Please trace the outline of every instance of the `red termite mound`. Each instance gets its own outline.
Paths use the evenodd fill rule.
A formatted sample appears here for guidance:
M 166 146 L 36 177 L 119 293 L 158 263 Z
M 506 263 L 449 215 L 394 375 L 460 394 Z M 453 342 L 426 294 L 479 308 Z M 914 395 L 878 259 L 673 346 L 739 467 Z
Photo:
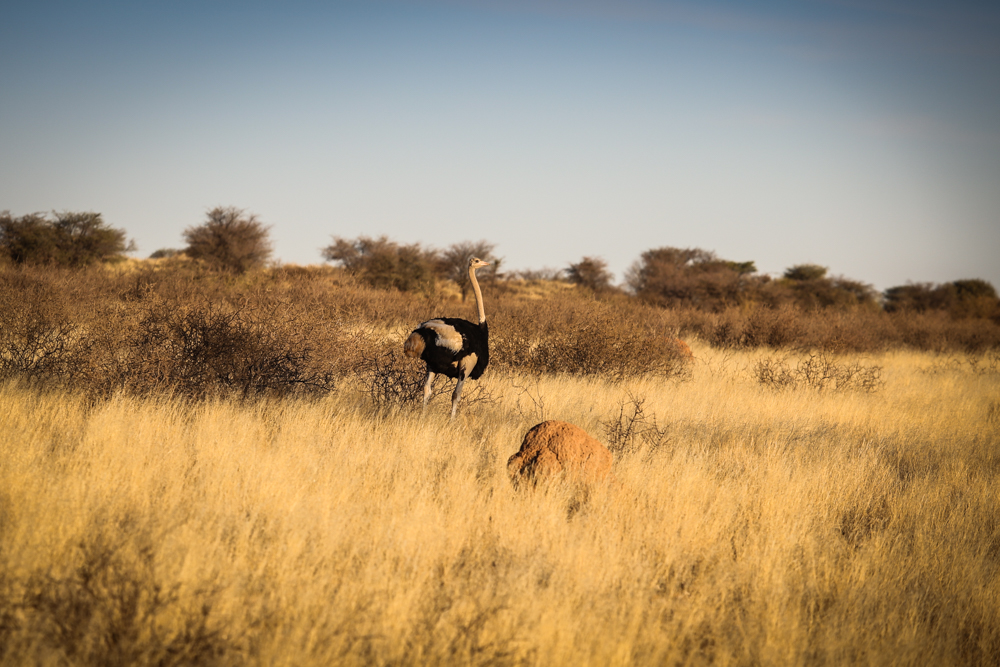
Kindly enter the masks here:
M 607 481 L 611 479 L 612 456 L 607 448 L 581 428 L 563 421 L 549 420 L 536 425 L 526 433 L 519 451 L 508 459 L 508 472 L 515 485 L 519 486 L 524 483 L 534 484 L 559 479 L 588 483 Z

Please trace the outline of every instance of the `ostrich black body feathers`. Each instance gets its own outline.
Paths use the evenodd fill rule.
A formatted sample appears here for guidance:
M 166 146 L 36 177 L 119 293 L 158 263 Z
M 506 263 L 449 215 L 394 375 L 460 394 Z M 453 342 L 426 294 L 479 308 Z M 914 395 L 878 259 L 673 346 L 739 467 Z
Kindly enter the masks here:
M 465 377 L 475 380 L 481 377 L 489 362 L 488 323 L 476 324 L 460 318 L 437 318 L 423 323 L 410 335 L 419 335 L 423 342 L 423 349 L 419 356 L 426 364 L 429 371 L 452 378 L 459 378 L 471 361 L 472 366 Z M 471 355 L 475 355 L 475 359 L 470 359 Z M 460 339 L 460 346 L 456 345 Z

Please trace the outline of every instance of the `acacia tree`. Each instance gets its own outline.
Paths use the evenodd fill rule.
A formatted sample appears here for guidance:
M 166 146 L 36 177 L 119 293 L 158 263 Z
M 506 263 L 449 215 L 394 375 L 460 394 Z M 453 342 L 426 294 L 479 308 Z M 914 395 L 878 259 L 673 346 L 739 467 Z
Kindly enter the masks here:
M 384 289 L 394 288 L 403 291 L 419 291 L 432 294 L 436 286 L 436 266 L 438 259 L 436 251 L 424 249 L 420 244 L 401 245 L 383 236 L 376 238 L 362 236 L 352 240 L 333 236 L 333 243 L 321 251 L 325 260 L 339 263 L 349 272 L 373 287 Z
M 641 300 L 663 306 L 694 306 L 710 310 L 721 310 L 730 305 L 736 305 L 753 299 L 757 284 L 752 275 L 756 270 L 753 262 L 736 262 L 719 259 L 713 252 L 697 248 L 686 248 L 662 247 L 645 251 L 626 273 L 626 283 Z
M 799 282 L 822 280 L 826 277 L 828 269 L 822 266 L 813 264 L 801 264 L 790 267 L 784 271 L 783 277 L 788 280 Z
M 29 214 L 18 218 L 13 218 L 7 210 L 0 214 L 0 249 L 12 261 L 19 264 L 54 264 L 76 267 L 119 257 L 124 253 L 135 250 L 135 244 L 126 240 L 126 231 L 108 226 L 103 220 L 101 214 L 90 212 L 69 212 L 53 213 L 51 217 L 40 213 Z
M 928 283 L 910 284 L 888 288 L 883 294 L 885 311 L 891 312 L 939 310 L 948 312 L 956 318 L 976 317 L 980 318 L 995 317 L 1000 313 L 1000 300 L 994 287 L 989 283 L 980 279 L 963 279 L 939 285 Z
M 240 273 L 264 265 L 271 256 L 272 246 L 269 236 L 269 227 L 264 225 L 256 215 L 235 207 L 217 207 L 208 212 L 206 223 L 188 228 L 184 231 L 184 238 L 188 245 L 184 251 L 191 258 L 204 260 L 219 268 Z
M 439 255 L 439 265 L 441 274 L 447 279 L 454 281 L 459 287 L 463 302 L 471 285 L 468 274 L 469 261 L 470 257 L 476 257 L 490 263 L 490 267 L 485 267 L 478 275 L 486 282 L 495 279 L 502 260 L 494 255 L 495 244 L 481 240 L 477 242 L 465 241 L 456 243 L 450 246 Z
M 607 262 L 598 257 L 585 256 L 578 263 L 570 264 L 567 270 L 567 276 L 570 282 L 589 289 L 595 292 L 602 292 L 610 289 L 613 276 L 607 269 Z
M 56 230 L 51 222 L 41 213 L 28 214 L 15 219 L 6 210 L 0 217 L 0 245 L 2 245 L 4 255 L 17 264 L 49 264 L 56 263 L 58 246 Z
M 877 294 L 872 286 L 843 277 L 827 277 L 827 267 L 811 264 L 801 264 L 790 267 L 784 272 L 782 280 L 776 282 L 772 287 L 774 293 L 788 292 L 792 301 L 800 307 L 809 310 L 833 307 L 839 308 L 855 306 L 874 308 L 878 306 Z

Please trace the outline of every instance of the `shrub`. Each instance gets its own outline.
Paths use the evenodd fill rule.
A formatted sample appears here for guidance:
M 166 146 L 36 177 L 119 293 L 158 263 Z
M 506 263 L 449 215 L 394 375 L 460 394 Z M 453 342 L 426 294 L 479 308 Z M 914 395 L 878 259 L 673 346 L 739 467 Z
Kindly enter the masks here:
M 498 312 L 491 329 L 491 364 L 519 372 L 535 373 L 565 373 L 581 375 L 599 375 L 615 380 L 647 375 L 678 379 L 688 378 L 690 360 L 676 344 L 674 335 L 654 319 L 642 327 L 636 311 L 611 303 L 582 300 L 578 303 L 552 304 L 542 311 L 530 304 L 507 305 Z
M 58 255 L 58 245 L 57 232 L 53 224 L 41 214 L 31 214 L 13 219 L 7 211 L 0 218 L 0 242 L 7 257 L 17 264 L 47 264 L 56 262 Z
M 458 286 L 464 302 L 471 286 L 468 274 L 469 261 L 470 257 L 477 257 L 490 263 L 490 267 L 485 267 L 477 272 L 477 279 L 484 283 L 495 281 L 502 260 L 494 255 L 495 244 L 483 240 L 476 242 L 462 242 L 454 244 L 438 255 L 438 264 L 441 275 L 445 278 L 454 281 Z
M 0 377 L 18 377 L 34 380 L 65 375 L 71 367 L 71 355 L 77 327 L 72 321 L 64 299 L 54 284 L 39 277 L 15 270 L 0 273 Z
M 857 361 L 851 362 L 839 362 L 833 357 L 825 353 L 815 353 L 798 362 L 793 369 L 784 358 L 769 357 L 757 362 L 751 372 L 758 383 L 772 389 L 779 389 L 805 387 L 819 391 L 830 389 L 837 391 L 860 391 L 870 393 L 875 392 L 883 386 L 882 367 L 877 365 L 865 365 Z
M 176 257 L 184 251 L 172 248 L 161 248 L 150 254 L 149 259 L 164 259 Z
M 11 268 L 0 272 L 0 377 L 13 377 L 76 388 L 98 397 L 118 391 L 141 394 L 164 390 L 195 398 L 222 393 L 244 397 L 330 391 L 335 377 L 353 358 L 338 366 L 339 358 L 332 353 L 345 333 L 327 320 L 310 316 L 309 310 L 264 292 L 256 293 L 240 290 L 227 294 L 199 277 L 214 275 L 191 265 L 118 276 L 99 271 L 64 271 Z
M 884 292 L 885 310 L 894 313 L 940 311 L 947 312 L 953 319 L 993 319 L 1000 322 L 1000 302 L 995 289 L 989 282 L 979 279 L 963 279 L 940 285 L 934 285 L 930 283 L 909 284 L 889 288 Z
M 14 219 L 6 210 L 0 217 L 0 247 L 5 255 L 16 264 L 50 264 L 77 267 L 119 257 L 124 253 L 135 249 L 134 243 L 126 241 L 125 230 L 111 228 L 103 221 L 101 214 L 89 212 L 83 213 L 68 212 L 56 213 L 51 218 L 37 212 Z
M 785 279 L 797 282 L 814 281 L 826 278 L 827 268 L 813 264 L 801 264 L 786 269 L 783 275 Z
M 424 382 L 426 375 L 422 365 L 410 363 L 401 356 L 398 351 L 386 350 L 376 353 L 365 354 L 357 368 L 358 376 L 364 391 L 376 407 L 384 408 L 394 405 L 412 404 L 422 400 Z M 442 393 L 442 383 L 438 382 L 435 391 L 436 395 Z
M 645 409 L 645 398 L 629 395 L 628 406 L 624 400 L 619 403 L 617 414 L 602 422 L 608 448 L 613 454 L 620 455 L 634 454 L 643 447 L 654 450 L 664 445 L 668 441 L 669 426 L 658 426 L 655 414 L 647 415 Z
M 733 348 L 783 347 L 799 342 L 803 338 L 804 328 L 797 310 L 787 305 L 776 308 L 769 308 L 761 306 L 748 309 L 729 309 L 724 312 L 707 338 L 714 347 Z
M 140 394 L 161 390 L 169 390 L 194 399 L 220 393 L 246 398 L 306 391 L 328 391 L 334 388 L 333 372 L 318 359 L 307 333 L 294 318 L 285 317 L 275 304 L 257 304 L 256 308 L 231 309 L 208 303 L 183 304 L 158 302 L 144 308 L 138 320 L 122 339 L 98 340 L 92 350 L 89 388 L 105 395 L 117 389 Z M 107 344 L 118 346 L 116 353 L 110 355 Z
M 200 586 L 192 604 L 182 595 L 178 584 L 165 585 L 153 563 L 154 548 L 148 534 L 113 530 L 95 519 L 86 539 L 80 542 L 69 557 L 72 565 L 63 571 L 39 568 L 0 580 L 0 661 L 7 647 L 25 646 L 26 638 L 32 638 L 33 657 L 42 663 L 45 655 L 60 655 L 62 664 L 103 665 L 151 664 L 156 665 L 212 665 L 237 651 L 229 633 L 210 624 L 212 613 L 219 602 L 219 591 L 212 587 Z M 164 624 L 165 616 L 175 623 Z
M 565 271 L 561 269 L 556 269 L 549 267 L 538 269 L 522 269 L 505 274 L 506 280 L 537 282 L 554 282 L 564 280 Z
M 184 251 L 190 258 L 203 260 L 214 267 L 239 273 L 264 265 L 270 257 L 272 250 L 268 228 L 260 222 L 256 215 L 234 207 L 217 207 L 208 212 L 207 221 L 201 225 L 187 228 L 184 232 L 184 238 L 188 245 Z
M 944 309 L 948 308 L 948 293 L 937 290 L 932 283 L 910 283 L 905 285 L 892 287 L 884 291 L 884 309 L 888 312 L 900 312 L 904 311 L 917 312 L 924 312 L 928 310 Z
M 422 405 L 424 384 L 426 379 L 426 369 L 424 364 L 404 357 L 395 344 L 374 350 L 367 350 L 362 353 L 360 361 L 352 371 L 360 383 L 362 390 L 376 408 L 384 410 L 393 407 Z M 486 403 L 494 404 L 498 400 L 481 382 L 466 383 L 460 402 L 466 409 L 471 405 Z M 450 395 L 455 385 L 455 380 L 438 375 L 432 391 L 430 402 L 442 395 Z
M 436 266 L 439 259 L 434 251 L 422 248 L 420 244 L 402 245 L 391 241 L 386 237 L 373 238 L 362 236 L 353 241 L 334 236 L 334 242 L 321 251 L 325 260 L 339 263 L 349 272 L 373 287 L 384 289 L 394 288 L 404 292 L 433 293 L 436 289 Z
M 879 305 L 877 293 L 871 285 L 841 277 L 828 277 L 826 267 L 810 264 L 803 264 L 787 268 L 781 280 L 767 282 L 762 289 L 762 301 L 774 306 L 789 303 L 805 310 L 836 309 L 848 309 L 858 307 L 877 309 Z
M 570 264 L 566 272 L 567 276 L 570 282 L 596 292 L 602 292 L 610 289 L 613 276 L 607 269 L 607 262 L 600 258 L 584 256 L 578 263 Z
M 994 288 L 990 283 L 979 279 L 954 280 L 951 284 L 956 294 L 955 303 L 951 310 L 952 315 L 957 318 L 1000 318 L 1000 301 Z
M 626 273 L 626 282 L 639 298 L 649 303 L 666 307 L 694 306 L 707 310 L 719 311 L 730 305 L 735 305 L 754 300 L 759 281 L 750 276 L 755 271 L 754 262 L 735 262 L 718 259 L 713 252 L 695 248 L 680 249 L 669 246 L 645 251 L 640 258 Z

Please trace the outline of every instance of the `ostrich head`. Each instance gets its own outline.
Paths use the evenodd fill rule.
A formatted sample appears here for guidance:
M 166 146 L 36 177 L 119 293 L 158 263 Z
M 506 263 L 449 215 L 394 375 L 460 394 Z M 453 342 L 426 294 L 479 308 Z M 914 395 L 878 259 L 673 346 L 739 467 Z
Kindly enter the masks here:
M 475 270 L 484 266 L 488 266 L 491 264 L 476 257 L 471 257 L 469 261 L 469 270 Z

